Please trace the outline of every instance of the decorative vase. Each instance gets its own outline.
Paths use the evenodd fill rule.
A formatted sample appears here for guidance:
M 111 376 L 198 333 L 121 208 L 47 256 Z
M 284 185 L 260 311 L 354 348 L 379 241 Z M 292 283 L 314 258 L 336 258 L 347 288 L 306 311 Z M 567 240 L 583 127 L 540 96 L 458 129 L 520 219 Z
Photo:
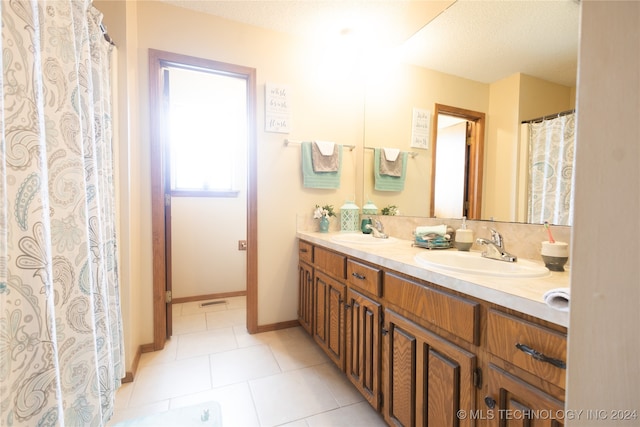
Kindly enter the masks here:
M 330 223 L 329 218 L 325 216 L 324 216 L 320 218 L 320 232 L 326 233 L 327 231 L 328 233 Z

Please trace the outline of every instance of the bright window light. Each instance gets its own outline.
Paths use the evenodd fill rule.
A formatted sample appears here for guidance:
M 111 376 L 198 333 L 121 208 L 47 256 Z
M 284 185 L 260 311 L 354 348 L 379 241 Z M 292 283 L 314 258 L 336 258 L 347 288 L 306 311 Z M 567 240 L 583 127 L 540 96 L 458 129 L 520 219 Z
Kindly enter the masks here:
M 169 83 L 168 122 L 171 165 L 171 190 L 191 191 L 231 192 L 235 190 L 237 180 L 235 168 L 236 159 L 246 143 L 247 133 L 246 100 L 246 80 L 237 77 L 207 72 L 174 68 L 169 68 Z

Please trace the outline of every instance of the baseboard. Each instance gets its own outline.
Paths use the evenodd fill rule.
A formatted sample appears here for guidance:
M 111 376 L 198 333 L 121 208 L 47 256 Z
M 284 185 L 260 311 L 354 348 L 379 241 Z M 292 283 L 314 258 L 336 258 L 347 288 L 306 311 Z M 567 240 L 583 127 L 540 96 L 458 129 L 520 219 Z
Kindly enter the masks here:
M 291 320 L 293 321 L 288 321 L 265 325 L 258 325 L 257 333 L 267 332 L 277 330 L 290 328 L 299 326 L 300 324 L 298 320 Z
M 242 291 L 237 291 L 220 293 L 187 297 L 173 298 L 171 303 L 176 304 L 190 302 L 207 300 L 227 298 L 228 297 L 242 296 L 246 296 L 247 294 L 246 290 Z
M 132 364 L 132 370 L 126 372 L 124 377 L 121 380 L 122 383 L 126 383 L 133 382 L 139 364 L 140 358 L 142 353 L 145 353 L 154 351 L 154 344 L 144 344 L 139 346 L 134 357 Z

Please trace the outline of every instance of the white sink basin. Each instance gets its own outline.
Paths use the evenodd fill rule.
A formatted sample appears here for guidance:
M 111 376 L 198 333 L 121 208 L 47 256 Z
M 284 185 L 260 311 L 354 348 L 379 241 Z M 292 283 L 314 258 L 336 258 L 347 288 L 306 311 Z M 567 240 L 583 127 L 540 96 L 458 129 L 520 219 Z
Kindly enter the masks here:
M 469 252 L 450 250 L 429 250 L 421 253 L 415 256 L 415 261 L 420 265 L 427 268 L 432 268 L 468 274 L 499 277 L 528 278 L 543 277 L 549 275 L 549 270 L 545 267 L 530 261 L 520 259 L 516 262 L 508 262 L 490 259 L 482 257 L 479 252 Z
M 332 240 L 339 243 L 343 243 L 365 245 L 384 245 L 393 243 L 397 242 L 397 238 L 389 237 L 385 239 L 379 238 L 375 238 L 372 234 L 356 233 L 345 233 L 332 236 Z

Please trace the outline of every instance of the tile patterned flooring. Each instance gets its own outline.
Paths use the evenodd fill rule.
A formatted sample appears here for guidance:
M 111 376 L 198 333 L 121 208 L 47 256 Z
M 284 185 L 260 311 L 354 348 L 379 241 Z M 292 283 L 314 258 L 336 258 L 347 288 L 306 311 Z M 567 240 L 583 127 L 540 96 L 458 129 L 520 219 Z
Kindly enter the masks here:
M 123 385 L 117 393 L 115 414 L 109 426 L 123 420 L 214 400 L 221 404 L 223 427 L 282 426 L 292 427 L 359 426 L 375 427 L 386 425 L 380 415 L 369 405 L 303 329 L 299 327 L 251 335 L 246 332 L 246 297 L 225 298 L 226 303 L 200 307 L 202 301 L 174 305 L 173 336 L 162 351 L 142 354 L 135 381 Z

